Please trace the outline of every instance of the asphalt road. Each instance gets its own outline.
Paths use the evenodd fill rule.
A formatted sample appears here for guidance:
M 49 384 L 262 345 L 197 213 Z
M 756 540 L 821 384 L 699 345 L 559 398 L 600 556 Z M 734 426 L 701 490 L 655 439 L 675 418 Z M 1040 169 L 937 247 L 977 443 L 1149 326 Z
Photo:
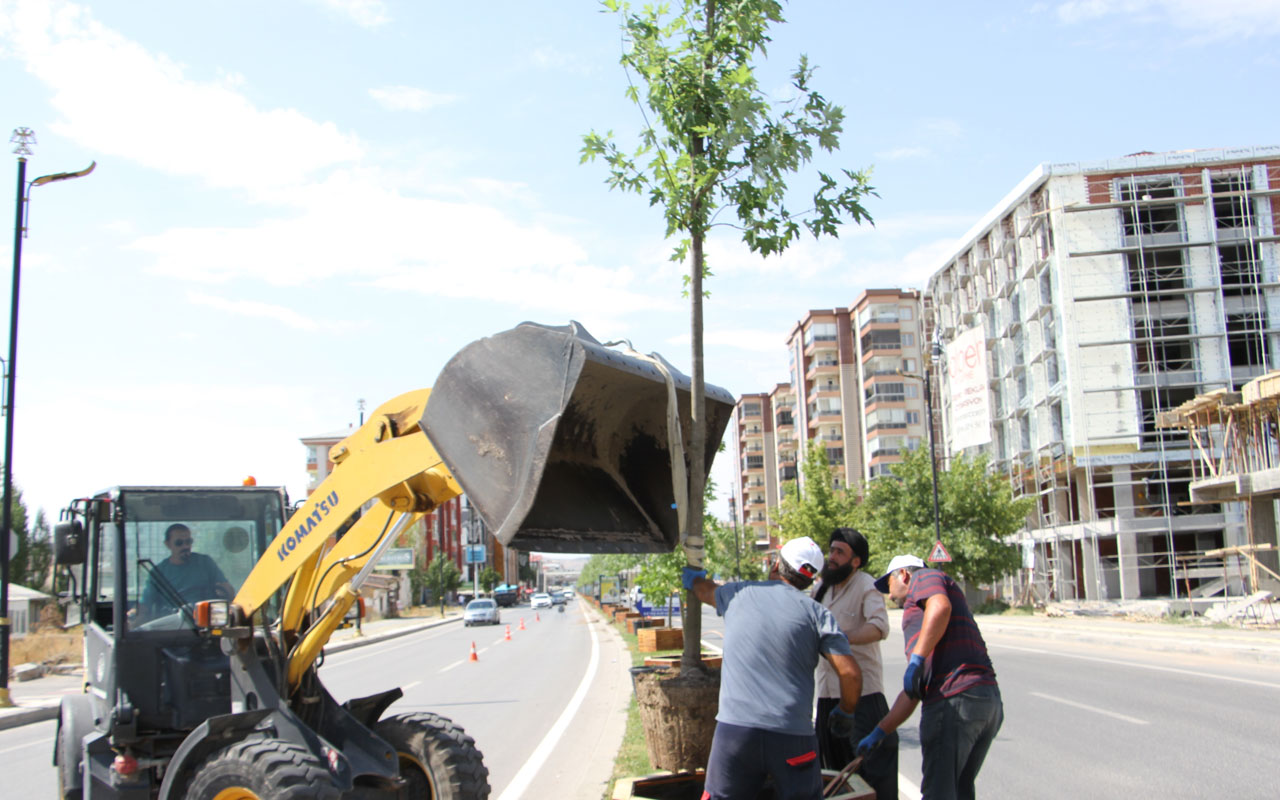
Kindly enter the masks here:
M 572 602 L 565 613 L 540 611 L 541 622 L 529 608 L 503 609 L 503 623 L 511 622 L 512 641 L 504 641 L 505 626 L 464 628 L 459 622 L 328 656 L 320 674 L 339 702 L 400 685 L 406 694 L 388 713 L 427 709 L 450 717 L 475 738 L 490 772 L 491 797 L 497 800 L 550 797 L 600 798 L 619 742 L 610 735 L 631 695 L 627 667 L 601 627 L 588 624 L 578 604 Z M 54 797 L 57 781 L 51 761 L 55 724 L 51 720 L 0 732 L 0 769 L 6 776 L 1 796 L 19 798 Z M 473 640 L 478 652 L 478 662 L 467 660 Z M 527 629 L 517 630 L 522 615 Z
M 1273 798 L 1278 794 L 1269 772 L 1275 761 L 1275 712 L 1280 706 L 1280 664 L 1251 664 L 1202 656 L 1143 651 L 1137 639 L 1132 647 L 1110 647 L 1022 635 L 985 633 L 1005 704 L 1005 723 L 978 779 L 979 794 L 986 797 L 1097 798 Z M 900 783 L 903 798 L 917 798 L 921 773 L 916 713 L 901 730 Z M 896 628 L 882 645 L 887 695 L 892 703 L 905 665 L 901 633 Z M 717 645 L 723 642 L 723 621 L 704 609 L 704 641 Z

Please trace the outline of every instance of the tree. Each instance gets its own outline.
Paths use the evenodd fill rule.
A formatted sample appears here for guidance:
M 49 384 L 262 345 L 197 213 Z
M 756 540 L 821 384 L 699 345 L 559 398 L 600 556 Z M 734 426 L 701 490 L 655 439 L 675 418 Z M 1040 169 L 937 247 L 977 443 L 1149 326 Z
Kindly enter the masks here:
M 668 619 L 671 619 L 670 603 L 665 601 L 682 588 L 681 571 L 685 563 L 684 554 L 677 549 L 670 552 L 653 554 L 648 555 L 641 564 L 635 583 L 650 604 L 657 605 L 661 599 L 668 608 Z M 682 624 L 687 627 L 688 619 L 682 616 Z
M 763 556 L 745 532 L 737 532 L 734 528 L 711 515 L 704 515 L 704 526 L 706 545 L 706 564 L 709 574 L 725 577 L 732 576 L 736 579 L 754 580 L 763 578 Z
M 671 258 L 690 267 L 684 283 L 691 301 L 691 416 L 688 507 L 682 511 L 688 527 L 683 543 L 690 564 L 703 565 L 703 495 L 706 436 L 702 306 L 707 269 L 703 245 L 713 225 L 734 227 L 750 250 L 763 256 L 781 253 L 805 231 L 816 237 L 837 235 L 840 222 L 871 220 L 860 201 L 872 191 L 867 172 L 843 170 L 840 179 L 820 171 L 809 209 L 795 213 L 788 207 L 788 178 L 811 162 L 815 147 L 827 152 L 837 150 L 844 114 L 809 86 L 814 71 L 803 56 L 791 77 L 795 96 L 776 114 L 756 81 L 755 59 L 766 55 L 770 25 L 784 22 L 777 0 L 683 0 L 673 13 L 667 5 L 646 5 L 638 12 L 621 0 L 603 0 L 607 10 L 620 14 L 627 47 L 620 59 L 630 78 L 625 95 L 639 106 L 644 119 L 635 150 L 625 151 L 607 134 L 592 132 L 583 137 L 582 161 L 603 157 L 609 167 L 609 187 L 648 195 L 650 204 L 663 207 L 667 237 L 680 236 Z M 699 666 L 700 614 L 690 612 L 682 663 L 686 669 Z M 720 211 L 734 210 L 737 223 L 719 222 Z M 696 611 L 699 601 L 690 590 L 684 606 Z M 641 85 L 629 82 L 632 72 Z
M 480 573 L 478 577 L 479 582 L 486 592 L 492 592 L 502 579 L 501 575 L 496 569 L 491 566 L 486 566 Z
M 835 489 L 833 474 L 829 465 L 825 445 L 818 439 L 813 439 L 807 444 L 801 468 L 805 477 L 803 491 L 790 481 L 784 488 L 776 522 L 779 538 L 784 541 L 804 536 L 810 537 L 825 550 L 828 545 L 831 532 L 834 528 L 851 525 L 854 517 L 854 503 L 847 492 Z
M 427 566 L 422 577 L 423 584 L 433 595 L 439 599 L 441 613 L 444 614 L 445 599 L 448 592 L 456 591 L 461 582 L 461 573 L 457 566 L 441 552 L 437 552 L 434 558 Z
M 17 547 L 10 552 L 9 574 L 11 582 L 38 589 L 44 580 L 43 572 L 34 583 L 30 562 L 32 543 L 32 536 L 28 524 L 28 511 L 23 498 L 21 489 L 14 484 L 12 490 L 10 510 L 11 520 L 11 527 L 17 538 Z M 47 573 L 47 562 L 43 567 Z
M 578 585 L 582 587 L 589 587 L 596 583 L 601 575 L 616 575 L 633 568 L 637 566 L 644 560 L 644 556 L 635 554 L 596 554 L 591 556 L 581 570 Z
M 1034 501 L 1030 498 L 1014 499 L 1006 479 L 988 470 L 986 455 L 974 459 L 963 456 L 953 459 L 949 469 L 938 472 L 941 537 L 954 561 L 940 565 L 947 573 L 973 584 L 989 584 L 1015 571 L 1022 563 L 1019 548 L 1004 541 L 1023 526 Z M 857 524 L 871 544 L 871 571 L 879 574 L 895 554 L 909 552 L 925 558 L 935 542 L 931 471 L 928 451 L 924 448 L 909 452 L 901 463 L 893 465 L 893 475 L 872 480 L 856 513 Z

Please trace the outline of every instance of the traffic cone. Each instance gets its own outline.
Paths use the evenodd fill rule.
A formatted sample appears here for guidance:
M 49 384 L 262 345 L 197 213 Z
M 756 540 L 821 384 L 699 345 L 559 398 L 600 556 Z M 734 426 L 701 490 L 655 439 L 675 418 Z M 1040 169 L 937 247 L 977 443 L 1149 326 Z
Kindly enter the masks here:
M 540 622 L 540 614 L 539 612 L 535 612 L 535 622 Z
M 521 619 L 520 617 L 520 622 L 518 628 L 518 630 L 526 630 L 526 629 L 523 617 Z
M 511 629 L 508 623 L 505 630 L 505 635 L 504 639 L 507 641 L 511 641 Z
M 470 652 L 468 660 L 472 662 L 478 662 L 478 656 L 474 640 L 471 644 Z

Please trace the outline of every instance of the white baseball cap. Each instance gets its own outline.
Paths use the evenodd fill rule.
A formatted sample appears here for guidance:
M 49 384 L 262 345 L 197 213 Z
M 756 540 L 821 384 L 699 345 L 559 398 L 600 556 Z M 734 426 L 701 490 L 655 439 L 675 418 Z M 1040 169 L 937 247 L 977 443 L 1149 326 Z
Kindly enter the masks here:
M 890 562 L 884 574 L 875 581 L 875 588 L 883 594 L 889 592 L 888 580 L 890 575 L 899 569 L 915 567 L 922 568 L 926 566 L 925 562 L 913 555 L 907 554 L 902 554 L 894 557 Z
M 781 557 L 790 567 L 800 574 L 808 578 L 816 578 L 825 561 L 821 548 L 810 537 L 801 537 L 785 542 L 780 550 Z

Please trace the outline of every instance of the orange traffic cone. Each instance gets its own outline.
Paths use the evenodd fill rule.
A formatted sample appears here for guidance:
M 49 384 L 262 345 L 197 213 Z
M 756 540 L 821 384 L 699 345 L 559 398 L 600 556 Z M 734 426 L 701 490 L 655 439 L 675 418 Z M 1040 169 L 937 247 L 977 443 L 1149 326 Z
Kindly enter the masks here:
M 535 612 L 535 622 L 540 622 L 540 614 L 537 612 Z
M 478 662 L 478 656 L 474 640 L 471 644 L 470 652 L 468 660 L 472 662 Z
M 519 624 L 518 629 L 522 631 L 526 629 L 523 617 L 522 617 Z
M 505 631 L 505 635 L 504 639 L 507 641 L 511 641 L 511 630 L 510 625 L 507 625 Z

